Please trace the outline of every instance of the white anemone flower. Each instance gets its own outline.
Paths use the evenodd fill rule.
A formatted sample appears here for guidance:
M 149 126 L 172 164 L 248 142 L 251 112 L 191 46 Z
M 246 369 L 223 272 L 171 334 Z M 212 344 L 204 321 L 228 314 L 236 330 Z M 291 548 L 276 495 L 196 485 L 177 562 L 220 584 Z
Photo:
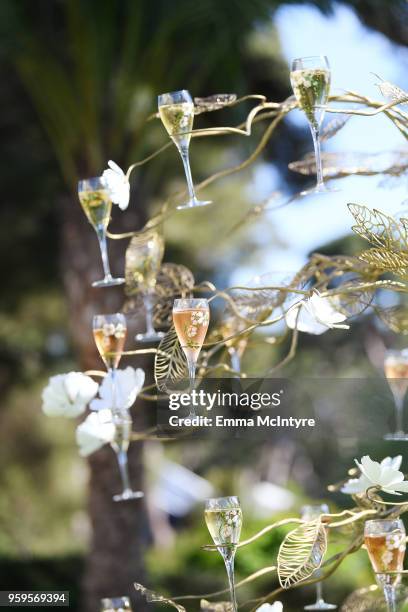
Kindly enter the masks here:
M 319 335 L 333 328 L 340 329 L 349 329 L 349 325 L 343 323 L 347 317 L 342 313 L 336 310 L 328 297 L 322 297 L 318 291 L 314 290 L 311 296 L 293 304 L 286 313 L 285 317 L 286 323 L 290 329 L 296 329 L 299 331 Z
M 369 487 L 378 487 L 383 491 L 390 494 L 400 495 L 403 492 L 408 492 L 408 481 L 404 481 L 404 474 L 399 469 L 401 465 L 402 459 L 401 455 L 392 458 L 388 456 L 380 462 L 374 461 L 368 456 L 362 457 L 361 461 L 354 460 L 361 472 L 361 476 L 357 479 L 351 479 L 342 487 L 341 491 L 346 494 L 355 494 L 364 493 Z
M 99 388 L 99 398 L 93 399 L 90 405 L 91 410 L 113 409 L 126 410 L 130 408 L 134 403 L 143 386 L 145 378 L 145 372 L 142 368 L 135 369 L 129 366 L 128 368 L 116 370 L 115 375 L 114 396 L 112 399 L 112 379 L 110 373 L 105 377 Z
M 87 404 L 96 396 L 98 389 L 98 384 L 90 377 L 80 372 L 71 372 L 69 373 L 52 376 L 42 393 L 42 409 L 45 414 L 49 416 L 62 416 L 74 418 L 81 414 L 85 411 Z
M 130 184 L 126 175 L 123 171 L 113 160 L 109 160 L 108 163 L 109 168 L 104 171 L 102 176 L 104 177 L 111 196 L 112 202 L 119 205 L 120 209 L 124 210 L 128 207 L 130 195 Z
M 280 602 L 275 602 L 274 604 L 270 604 L 266 603 L 262 604 L 259 608 L 257 608 L 256 612 L 282 612 L 283 610 L 283 604 Z
M 102 411 L 90 413 L 87 417 L 76 429 L 76 438 L 80 455 L 85 457 L 93 453 L 106 444 L 113 441 L 115 434 L 115 425 L 114 425 L 111 411 L 107 410 L 100 410 Z

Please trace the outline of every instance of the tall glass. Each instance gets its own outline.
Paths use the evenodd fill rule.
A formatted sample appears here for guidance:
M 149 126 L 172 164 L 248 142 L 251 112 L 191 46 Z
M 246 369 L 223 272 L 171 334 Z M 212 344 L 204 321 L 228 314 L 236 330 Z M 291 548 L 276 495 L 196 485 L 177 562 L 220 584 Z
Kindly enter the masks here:
M 329 514 L 329 508 L 325 503 L 320 505 L 306 505 L 301 508 L 301 518 L 307 521 L 311 521 L 317 518 L 322 514 Z M 321 582 L 316 582 L 316 603 L 304 606 L 304 610 L 333 610 L 337 608 L 336 605 L 325 602 L 323 596 L 323 588 Z M 317 570 L 314 574 L 316 578 L 321 576 L 321 570 Z
M 104 279 L 93 282 L 91 286 L 98 287 L 105 287 L 119 285 L 125 282 L 125 278 L 113 278 L 110 269 L 107 248 L 106 231 L 109 223 L 112 205 L 111 196 L 104 177 L 101 176 L 82 180 L 78 182 L 78 195 L 82 207 L 88 220 L 96 232 L 98 239 L 101 253 L 104 272 Z
M 239 500 L 236 496 L 207 499 L 205 505 L 205 519 L 207 527 L 213 540 L 224 560 L 228 578 L 233 612 L 237 612 L 237 605 L 235 593 L 234 572 L 234 561 L 237 546 L 239 542 L 242 525 L 242 513 Z
M 164 336 L 163 332 L 157 332 L 154 327 L 153 315 L 156 280 L 164 254 L 164 240 L 162 234 L 158 232 L 152 231 L 133 237 L 126 251 L 126 262 L 125 273 L 127 284 L 131 286 L 137 284 L 139 289 L 143 294 L 146 322 L 146 329 L 145 333 L 140 333 L 136 335 L 135 339 L 140 342 L 151 342 L 160 341 Z
M 176 332 L 181 346 L 187 360 L 190 383 L 190 388 L 193 389 L 194 385 L 196 370 L 196 366 L 199 354 L 205 339 L 209 323 L 210 314 L 208 301 L 204 299 L 183 298 L 174 300 L 173 311 L 173 320 Z
M 128 451 L 132 423 L 129 410 L 116 405 L 116 371 L 124 348 L 127 332 L 126 317 L 121 313 L 102 315 L 95 315 L 93 321 L 93 332 L 96 345 L 108 371 L 112 386 L 111 392 L 112 402 L 111 408 L 115 427 L 115 437 L 111 444 L 117 458 L 123 487 L 122 493 L 114 496 L 114 501 L 121 501 L 143 497 L 143 493 L 139 491 L 135 492 L 131 489 L 128 470 Z
M 316 187 L 312 190 L 307 190 L 301 194 L 305 194 L 313 192 L 318 193 L 324 193 L 328 190 L 324 184 L 320 142 L 320 130 L 325 112 L 325 106 L 327 103 L 329 95 L 331 75 L 329 63 L 326 56 L 312 56 L 294 59 L 292 62 L 292 67 L 290 75 L 291 84 L 300 109 L 304 112 L 308 120 L 312 135 L 316 160 L 317 180 Z
M 189 148 L 194 117 L 194 104 L 190 93 L 186 90 L 173 92 L 165 93 L 158 96 L 158 107 L 161 120 L 169 135 L 175 144 L 180 154 L 183 163 L 189 194 L 189 201 L 177 207 L 179 209 L 189 208 L 207 205 L 213 203 L 209 201 L 198 200 L 195 193 L 193 181 L 191 173 L 189 158 Z
M 400 574 L 389 574 L 381 572 L 397 572 L 402 571 L 406 547 L 405 539 L 406 535 L 403 522 L 399 519 L 391 520 L 370 520 L 365 522 L 365 543 L 373 569 L 376 574 L 376 580 L 379 586 L 383 589 L 387 607 L 389 612 L 397 612 L 396 595 L 396 588 L 401 580 Z
M 408 434 L 404 432 L 403 421 L 403 412 L 405 396 L 408 388 L 408 349 L 390 350 L 386 351 L 384 362 L 384 366 L 385 374 L 393 396 L 395 405 L 396 423 L 396 429 L 395 433 L 390 433 L 383 436 L 387 440 L 408 440 Z
M 132 611 L 129 597 L 114 597 L 112 598 L 105 598 L 101 600 L 101 605 L 100 612 L 121 612 Z

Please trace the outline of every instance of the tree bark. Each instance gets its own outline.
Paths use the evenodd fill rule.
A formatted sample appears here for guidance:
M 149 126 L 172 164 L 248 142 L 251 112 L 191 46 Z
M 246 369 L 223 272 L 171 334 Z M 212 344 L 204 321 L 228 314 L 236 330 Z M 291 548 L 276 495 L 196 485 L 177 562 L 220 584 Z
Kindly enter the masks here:
M 100 598 L 112 596 L 130 596 L 136 610 L 145 610 L 145 604 L 138 599 L 136 608 L 133 581 L 145 583 L 144 562 L 144 552 L 149 536 L 149 529 L 144 499 L 114 503 L 112 495 L 121 491 L 120 476 L 114 452 L 107 446 L 92 455 L 88 462 L 90 471 L 88 508 L 92 529 L 91 544 L 83 580 L 83 602 L 80 612 L 94 612 L 100 609 Z M 74 197 L 63 200 L 61 208 L 62 212 L 61 227 L 62 241 L 61 266 L 70 315 L 71 335 L 78 358 L 78 367 L 83 371 L 90 369 L 104 369 L 93 340 L 92 319 L 94 314 L 120 311 L 123 303 L 123 287 L 113 288 L 92 288 L 91 282 L 102 277 L 102 264 L 95 232 L 87 222 L 78 202 Z M 143 443 L 131 443 L 129 451 L 129 469 L 132 486 L 137 490 L 143 490 Z M 109 253 L 113 274 L 123 276 L 125 251 L 128 241 L 109 241 Z M 140 410 L 141 406 L 138 401 L 137 426 L 141 424 Z M 135 227 L 139 226 L 133 214 L 128 217 Z M 115 206 L 112 215 L 117 218 L 120 212 Z

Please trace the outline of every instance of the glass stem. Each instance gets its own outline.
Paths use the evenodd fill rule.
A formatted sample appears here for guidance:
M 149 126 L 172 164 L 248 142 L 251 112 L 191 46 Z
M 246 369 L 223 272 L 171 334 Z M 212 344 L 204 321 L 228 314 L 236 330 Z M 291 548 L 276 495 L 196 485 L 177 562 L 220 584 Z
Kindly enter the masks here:
M 404 429 L 403 424 L 403 415 L 404 401 L 404 397 L 398 394 L 397 393 L 394 397 L 396 412 L 396 433 L 403 433 Z
M 323 589 L 322 584 L 323 583 L 320 582 L 316 583 L 316 603 L 318 604 L 323 603 Z
M 324 187 L 323 171 L 321 155 L 320 138 L 320 128 L 316 125 L 311 124 L 310 126 L 313 140 L 315 154 L 316 166 L 317 183 L 317 187 Z
M 113 368 L 109 368 L 108 373 L 111 379 L 111 407 L 112 413 L 115 413 L 116 409 L 116 370 L 113 366 Z
M 223 548 L 222 553 L 227 573 L 229 585 L 232 608 L 233 612 L 237 612 L 237 605 L 235 593 L 234 568 L 234 563 L 236 548 L 232 547 L 233 548 Z
M 241 362 L 240 357 L 238 352 L 235 348 L 231 347 L 229 350 L 231 365 L 232 368 L 235 372 L 240 373 L 241 366 Z
M 128 467 L 128 459 L 127 450 L 120 449 L 117 453 L 117 458 L 121 477 L 124 491 L 130 490 L 130 485 Z
M 189 159 L 189 151 L 188 147 L 181 147 L 179 149 L 183 164 L 188 188 L 189 195 L 191 200 L 195 200 L 196 198 L 192 176 L 191 171 Z
M 146 318 L 146 334 L 151 335 L 155 334 L 155 330 L 153 322 L 153 317 L 154 307 L 152 294 L 149 292 L 144 295 L 145 314 Z
M 384 595 L 387 606 L 388 612 L 397 612 L 397 607 L 394 587 L 390 585 L 385 585 L 384 588 Z
M 96 232 L 98 238 L 101 254 L 104 272 L 105 277 L 110 277 L 111 275 L 108 257 L 107 244 L 106 236 L 106 232 L 104 228 L 97 228 Z

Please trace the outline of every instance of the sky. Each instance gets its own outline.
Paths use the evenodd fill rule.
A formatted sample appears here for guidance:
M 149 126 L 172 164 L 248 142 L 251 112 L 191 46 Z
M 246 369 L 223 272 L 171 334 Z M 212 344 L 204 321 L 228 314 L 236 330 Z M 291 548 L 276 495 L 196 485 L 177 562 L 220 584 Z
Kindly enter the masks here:
M 277 12 L 274 19 L 279 35 L 282 52 L 289 65 L 293 58 L 314 55 L 325 55 L 329 58 L 332 74 L 331 92 L 340 93 L 346 89 L 353 90 L 377 100 L 384 100 L 376 85 L 378 81 L 372 72 L 408 90 L 408 50 L 391 43 L 386 37 L 363 26 L 351 8 L 338 6 L 333 16 L 326 17 L 313 7 L 301 5 L 282 6 Z M 232 284 L 244 282 L 256 275 L 276 270 L 296 271 L 305 261 L 308 253 L 322 245 L 350 233 L 352 218 L 346 206 L 348 202 L 360 203 L 392 214 L 401 209 L 401 203 L 408 198 L 405 182 L 391 189 L 380 186 L 381 180 L 377 177 L 351 177 L 330 183 L 339 190 L 329 195 L 307 196 L 280 210 L 268 213 L 268 224 L 263 220 L 254 229 L 260 249 L 258 258 L 253 268 L 242 267 L 233 272 Z M 323 145 L 323 150 L 345 152 L 356 151 L 370 154 L 407 148 L 406 143 L 398 131 L 385 116 L 370 117 L 353 117 L 337 135 Z M 269 165 L 265 164 L 256 169 L 251 190 L 255 188 L 260 201 L 277 188 L 279 178 L 275 169 Z M 307 118 L 297 109 L 286 119 L 298 125 L 304 125 Z M 287 247 L 275 247 L 270 241 L 275 232 Z M 336 115 L 327 115 L 326 121 L 330 121 Z

